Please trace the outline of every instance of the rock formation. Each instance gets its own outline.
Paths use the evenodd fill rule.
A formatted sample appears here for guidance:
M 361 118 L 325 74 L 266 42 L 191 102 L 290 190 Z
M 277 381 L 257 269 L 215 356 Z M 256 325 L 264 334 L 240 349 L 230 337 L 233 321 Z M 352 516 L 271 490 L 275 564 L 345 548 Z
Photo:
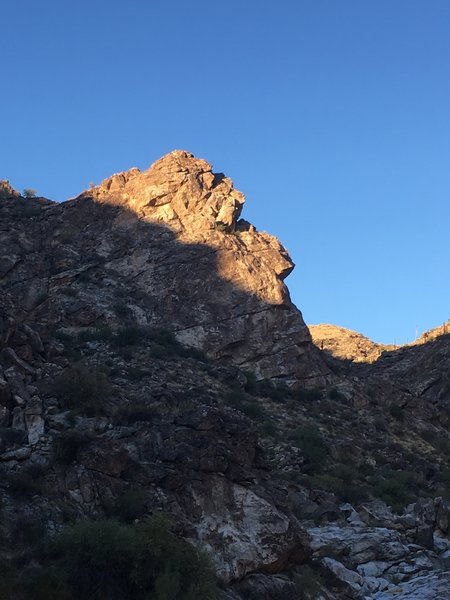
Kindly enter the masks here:
M 318 348 L 325 351 L 336 358 L 358 362 L 372 362 L 378 359 L 383 351 L 394 348 L 392 347 L 376 343 L 359 333 L 339 326 L 327 324 L 319 324 L 317 325 L 309 325 L 309 329 L 314 343 Z
M 106 517 L 140 525 L 161 512 L 170 518 L 173 535 L 203 548 L 212 560 L 224 600 L 403 600 L 449 599 L 450 515 L 448 457 L 450 449 L 450 337 L 446 330 L 411 347 L 384 350 L 376 361 L 380 348 L 356 333 L 334 328 L 314 332 L 316 348 L 298 310 L 292 304 L 283 280 L 294 266 L 280 242 L 239 219 L 244 199 L 228 179 L 186 152 L 174 151 L 144 172 L 134 169 L 112 177 L 62 205 L 42 198 L 23 198 L 6 183 L 0 186 L 0 531 L 0 597 L 29 600 L 31 589 L 53 592 L 55 569 L 46 570 L 40 542 L 84 518 L 90 523 Z M 64 580 L 57 579 L 59 597 L 73 598 Z
M 137 323 L 164 327 L 174 331 L 180 342 L 204 350 L 210 357 L 227 359 L 262 378 L 272 378 L 290 384 L 315 385 L 326 380 L 328 371 L 315 347 L 298 309 L 292 304 L 284 280 L 294 266 L 287 252 L 274 236 L 256 231 L 254 227 L 239 218 L 245 197 L 233 188 L 231 180 L 221 174 L 214 174 L 209 164 L 183 151 L 175 151 L 160 159 L 145 173 L 135 169 L 113 176 L 82 194 L 74 200 L 61 205 L 35 202 L 26 206 L 43 210 L 37 222 L 17 221 L 2 232 L 3 249 L 1 263 L 24 311 L 30 310 L 38 295 L 48 294 L 47 306 L 63 315 L 67 308 L 73 316 L 68 321 L 74 326 L 109 324 L 114 315 L 111 306 L 118 303 L 114 295 L 119 285 L 131 293 L 123 296 L 124 309 L 134 313 Z M 76 280 L 87 271 L 100 285 L 85 291 L 79 308 L 60 306 L 58 289 Z

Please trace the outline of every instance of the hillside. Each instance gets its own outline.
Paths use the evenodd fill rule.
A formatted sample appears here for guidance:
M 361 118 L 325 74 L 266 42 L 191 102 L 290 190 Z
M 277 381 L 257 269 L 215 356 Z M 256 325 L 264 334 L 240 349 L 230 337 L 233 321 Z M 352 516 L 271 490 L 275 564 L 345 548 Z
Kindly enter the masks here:
M 383 351 L 364 337 L 329 325 L 309 332 L 284 283 L 294 264 L 279 241 L 240 218 L 245 198 L 223 174 L 214 173 L 208 163 L 182 151 L 174 151 L 143 172 L 134 169 L 115 175 L 62 205 L 43 198 L 24 199 L 5 182 L 0 187 L 0 491 L 2 519 L 0 530 L 0 595 L 11 600 L 54 598 L 189 600 L 198 599 L 265 600 L 449 598 L 450 517 L 449 424 L 450 410 L 450 335 L 444 334 L 411 347 Z
M 378 359 L 383 351 L 394 348 L 376 343 L 359 333 L 339 326 L 327 324 L 320 324 L 318 325 L 308 325 L 314 344 L 319 348 L 325 351 L 335 358 L 360 362 L 372 362 Z

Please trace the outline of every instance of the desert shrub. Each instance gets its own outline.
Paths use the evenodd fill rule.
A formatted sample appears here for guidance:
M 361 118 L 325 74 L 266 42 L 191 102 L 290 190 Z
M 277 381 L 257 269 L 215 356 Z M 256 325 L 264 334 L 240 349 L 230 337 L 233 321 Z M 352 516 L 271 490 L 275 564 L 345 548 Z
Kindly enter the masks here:
M 67 527 L 51 541 L 46 553 L 46 562 L 52 566 L 69 598 L 89 598 L 93 600 L 146 600 L 213 600 L 217 595 L 214 574 L 203 554 L 171 533 L 166 522 L 160 518 L 155 517 L 133 526 L 109 520 L 94 521 L 83 521 Z
M 299 388 L 293 391 L 292 390 L 292 395 L 293 399 L 302 402 L 306 402 L 310 401 L 321 400 L 322 394 L 320 390 L 316 388 L 309 389 L 303 388 Z
M 338 401 L 343 399 L 346 397 L 335 387 L 328 391 L 328 397 L 329 399 Z
M 54 383 L 54 393 L 62 402 L 64 407 L 78 411 L 88 415 L 92 416 L 98 413 L 102 406 L 102 401 L 112 392 L 112 387 L 106 375 L 101 371 L 80 363 L 67 368 L 56 377 Z
M 244 392 L 239 389 L 233 389 L 227 393 L 224 398 L 224 402 L 229 405 L 235 408 L 239 409 L 243 402 L 246 400 L 247 396 Z
M 186 346 L 177 343 L 177 351 L 178 355 L 184 358 L 191 358 L 198 361 L 205 363 L 209 362 L 209 357 L 205 353 L 205 352 L 200 349 L 194 347 Z
M 265 417 L 266 413 L 263 406 L 256 401 L 248 401 L 244 402 L 240 405 L 239 410 L 244 414 L 250 418 L 255 419 L 261 419 Z
M 210 564 L 205 555 L 200 550 L 181 540 L 170 532 L 167 521 L 159 515 L 144 522 L 138 529 L 139 542 L 143 550 L 137 579 L 143 588 L 152 587 L 155 600 L 197 600 L 201 598 L 205 600 L 211 600 L 218 597 L 214 573 Z
M 125 492 L 116 498 L 115 499 L 112 505 L 111 511 L 111 515 L 123 522 L 131 523 L 137 519 L 143 517 L 147 509 L 147 505 L 145 495 L 143 491 L 139 489 L 132 489 Z
M 264 423 L 261 429 L 262 429 L 263 434 L 273 437 L 277 435 L 278 431 L 276 426 L 273 422 L 269 421 L 265 423 Z
M 114 419 L 115 424 L 131 424 L 138 421 L 147 422 L 152 422 L 156 418 L 160 416 L 158 409 L 141 401 L 133 402 L 127 405 L 121 405 L 115 410 Z
M 298 591 L 301 595 L 302 600 L 314 600 L 320 596 L 322 589 L 325 585 L 325 582 L 322 576 L 317 572 L 313 570 L 310 566 L 305 564 L 295 570 L 296 571 L 293 576 L 294 583 Z
M 333 472 L 333 474 L 323 474 L 312 478 L 312 485 L 320 489 L 326 490 L 336 495 L 341 501 L 356 504 L 368 498 L 368 493 L 366 488 L 354 479 L 354 470 L 348 469 L 353 475 L 351 478 L 347 471 L 348 467 L 342 466 L 338 466 Z
M 54 462 L 64 465 L 70 464 L 76 460 L 78 455 L 78 451 L 89 443 L 91 439 L 89 435 L 75 431 L 67 431 L 62 433 L 54 439 L 52 449 Z
M 23 196 L 28 199 L 33 198 L 35 198 L 37 194 L 36 190 L 31 188 L 25 188 L 23 191 Z
M 57 329 L 52 331 L 52 334 L 54 338 L 61 342 L 65 344 L 69 344 L 69 345 L 73 344 L 75 340 L 73 335 L 61 329 Z
M 129 346 L 145 345 L 151 356 L 159 359 L 175 357 L 190 358 L 204 362 L 210 361 L 203 351 L 193 347 L 188 347 L 181 344 L 172 332 L 162 328 L 156 328 L 144 326 L 130 325 L 119 329 L 113 339 L 114 343 L 121 348 L 126 348 Z
M 288 387 L 282 384 L 276 385 L 271 381 L 266 379 L 256 382 L 256 393 L 261 396 L 267 397 L 277 402 L 282 402 L 291 396 L 291 392 Z
M 139 343 L 146 335 L 145 329 L 137 326 L 129 326 L 118 329 L 114 342 L 119 346 L 135 345 Z
M 389 407 L 389 411 L 391 416 L 397 420 L 400 421 L 404 421 L 404 413 L 402 408 L 398 405 L 394 403 L 391 403 Z
M 383 500 L 395 510 L 399 510 L 411 502 L 416 498 L 423 483 L 419 475 L 411 471 L 394 471 L 386 469 L 371 478 L 371 492 L 373 496 Z
M 312 475 L 321 472 L 326 462 L 328 454 L 327 448 L 318 429 L 313 426 L 304 426 L 294 430 L 289 437 L 292 441 L 294 445 L 300 448 L 305 459 L 304 472 Z
M 258 384 L 256 376 L 253 372 L 247 371 L 243 371 L 244 374 L 246 378 L 245 389 L 246 392 L 251 394 L 257 392 L 257 384 Z
M 373 475 L 375 470 L 373 465 L 367 462 L 363 462 L 365 463 L 360 464 L 358 468 L 359 473 L 363 476 L 366 476 Z
M 262 405 L 258 401 L 239 389 L 233 389 L 225 395 L 224 402 L 251 418 L 259 419 L 265 416 L 265 411 Z
M 433 440 L 432 443 L 435 449 L 447 455 L 450 453 L 450 441 L 448 437 L 441 435 L 436 435 Z

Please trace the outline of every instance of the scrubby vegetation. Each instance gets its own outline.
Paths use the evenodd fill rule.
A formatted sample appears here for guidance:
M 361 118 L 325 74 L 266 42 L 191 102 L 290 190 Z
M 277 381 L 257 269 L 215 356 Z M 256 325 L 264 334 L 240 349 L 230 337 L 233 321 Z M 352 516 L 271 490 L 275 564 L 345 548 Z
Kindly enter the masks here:
M 36 525 L 27 540 L 34 544 L 33 559 L 27 567 L 9 564 L 3 565 L 0 587 L 1 598 L 19 600 L 76 600 L 83 598 L 95 600 L 214 600 L 218 595 L 213 569 L 201 551 L 175 536 L 170 530 L 168 523 L 163 517 L 157 516 L 134 525 L 129 525 L 112 520 L 82 521 L 67 527 L 52 538 L 39 543 L 42 528 L 36 536 Z
M 65 369 L 55 378 L 54 385 L 54 392 L 60 400 L 65 408 L 73 410 L 88 415 L 93 415 L 98 413 L 102 407 L 106 397 L 112 392 L 112 387 L 105 373 L 95 368 L 82 363 L 78 363 Z

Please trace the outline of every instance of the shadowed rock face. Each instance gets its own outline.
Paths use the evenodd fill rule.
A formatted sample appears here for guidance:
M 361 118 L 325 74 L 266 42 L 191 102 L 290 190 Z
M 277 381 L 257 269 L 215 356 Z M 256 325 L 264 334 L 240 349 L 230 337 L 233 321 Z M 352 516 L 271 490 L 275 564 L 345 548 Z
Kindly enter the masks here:
M 140 292 L 148 294 L 154 299 L 151 312 L 142 316 L 153 324 L 163 325 L 175 331 L 180 342 L 205 350 L 212 357 L 227 358 L 244 368 L 253 370 L 259 378 L 277 378 L 291 384 L 299 382 L 314 385 L 325 381 L 328 371 L 312 343 L 310 335 L 299 311 L 292 303 L 283 280 L 295 267 L 286 250 L 274 236 L 259 232 L 250 224 L 239 218 L 245 199 L 242 193 L 234 189 L 232 181 L 222 174 L 212 173 L 212 166 L 184 151 L 174 151 L 156 162 L 149 170 L 142 172 L 135 168 L 111 177 L 68 204 L 67 225 L 73 220 L 73 212 L 89 213 L 91 203 L 117 207 L 118 211 L 99 227 L 86 215 L 87 222 L 97 241 L 97 251 L 106 262 L 106 266 L 133 283 Z M 128 248 L 121 248 L 115 239 L 120 235 L 127 238 Z M 65 235 L 65 243 L 73 243 Z M 90 244 L 83 240 L 84 248 Z

